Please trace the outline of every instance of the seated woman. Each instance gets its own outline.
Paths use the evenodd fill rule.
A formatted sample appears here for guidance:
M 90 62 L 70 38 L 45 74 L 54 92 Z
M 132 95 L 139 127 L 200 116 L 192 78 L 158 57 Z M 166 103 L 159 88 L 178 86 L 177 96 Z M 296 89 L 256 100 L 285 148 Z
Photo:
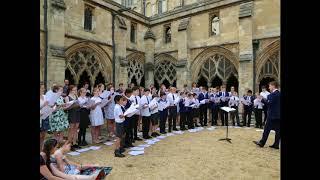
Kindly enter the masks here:
M 44 143 L 43 150 L 40 154 L 40 180 L 61 180 L 65 179 L 72 180 L 94 180 L 101 179 L 101 175 L 103 178 L 104 174 L 104 171 L 94 171 L 96 172 L 89 176 L 83 175 L 72 175 L 66 174 L 60 171 L 51 161 L 50 156 L 56 151 L 58 147 L 58 143 L 56 139 L 49 139 Z
M 109 174 L 112 169 L 111 167 L 100 167 L 97 165 L 84 165 L 73 162 L 67 159 L 64 154 L 70 151 L 71 147 L 71 143 L 68 141 L 67 141 L 57 150 L 56 150 L 52 156 L 51 161 L 56 163 L 57 168 L 62 172 L 66 173 L 64 174 L 77 175 L 91 175 L 97 171 L 102 171 L 101 174 L 103 177 L 108 174 Z

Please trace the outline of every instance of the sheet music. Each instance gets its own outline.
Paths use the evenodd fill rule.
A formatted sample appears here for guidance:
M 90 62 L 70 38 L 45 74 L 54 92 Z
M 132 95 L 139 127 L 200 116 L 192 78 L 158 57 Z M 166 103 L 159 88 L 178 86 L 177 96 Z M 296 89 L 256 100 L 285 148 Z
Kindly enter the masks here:
M 102 107 L 106 106 L 111 100 L 112 99 L 105 98 L 103 100 L 102 98 L 101 104 L 98 106 Z
M 131 106 L 125 111 L 123 115 L 126 116 L 130 117 L 135 114 L 135 113 L 139 111 L 137 108 L 140 106 L 138 105 L 131 104 Z
M 55 108 L 53 108 L 48 105 L 45 106 L 40 110 L 42 115 L 40 117 L 41 119 L 45 119 L 52 114 L 55 110 Z
M 208 99 L 204 99 L 200 101 L 200 104 L 204 104 L 209 101 L 208 100 Z
M 108 97 L 111 93 L 110 91 L 105 91 L 99 96 L 104 99 Z
M 249 105 L 248 101 L 246 100 L 242 97 L 240 100 L 241 103 L 245 105 Z
M 48 92 L 46 95 L 46 99 L 47 99 L 49 105 L 52 106 L 56 103 L 57 99 L 61 96 L 60 95 L 59 93 Z
M 77 100 L 72 100 L 74 101 L 70 101 L 66 103 L 66 105 L 65 109 L 71 109 L 75 107 L 79 106 L 79 101 Z
M 221 109 L 227 112 L 235 111 L 236 109 L 228 107 L 221 107 Z

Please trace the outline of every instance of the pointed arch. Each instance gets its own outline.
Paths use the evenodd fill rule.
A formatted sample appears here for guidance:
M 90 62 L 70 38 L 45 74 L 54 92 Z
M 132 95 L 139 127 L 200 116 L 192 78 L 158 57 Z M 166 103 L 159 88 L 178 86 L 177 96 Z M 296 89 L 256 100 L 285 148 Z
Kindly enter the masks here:
M 82 41 L 77 43 L 76 43 L 67 48 L 66 53 L 66 68 L 70 70 L 71 73 L 75 79 L 75 83 L 78 84 L 81 75 L 85 70 L 90 77 L 90 83 L 93 85 L 97 76 L 101 72 L 106 82 L 110 82 L 112 77 L 112 68 L 111 59 L 107 52 L 97 44 L 87 41 Z
M 160 55 L 155 56 L 155 60 L 154 77 L 155 81 L 159 84 L 163 83 L 166 79 L 171 85 L 174 85 L 177 79 L 176 72 L 177 72 L 176 67 L 177 61 L 174 57 L 170 55 L 165 53 L 158 54 Z
M 127 70 L 128 72 L 128 84 L 129 84 L 133 81 L 139 85 L 141 85 L 143 79 L 144 73 L 144 69 L 145 57 L 143 53 L 139 52 L 135 52 L 133 53 L 132 53 L 127 56 L 128 64 Z

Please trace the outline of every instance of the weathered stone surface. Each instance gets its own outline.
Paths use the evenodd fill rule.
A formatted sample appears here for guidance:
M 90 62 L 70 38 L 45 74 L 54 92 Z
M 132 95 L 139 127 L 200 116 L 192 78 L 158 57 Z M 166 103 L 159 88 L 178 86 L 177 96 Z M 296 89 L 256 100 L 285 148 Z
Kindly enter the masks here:
M 191 18 L 185 18 L 181 20 L 179 26 L 178 27 L 178 31 L 186 30 L 188 26 L 190 19 Z
M 251 1 L 252 2 L 243 3 L 240 5 L 239 18 L 242 18 L 252 16 L 252 14 L 253 2 Z

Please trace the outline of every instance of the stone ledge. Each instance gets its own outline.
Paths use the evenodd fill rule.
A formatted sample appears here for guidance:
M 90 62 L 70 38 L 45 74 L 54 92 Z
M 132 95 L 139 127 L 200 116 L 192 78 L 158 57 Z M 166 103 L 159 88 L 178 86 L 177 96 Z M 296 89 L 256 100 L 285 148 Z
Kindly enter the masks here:
M 148 63 L 145 63 L 145 71 L 150 71 L 154 70 L 154 64 L 150 62 L 146 62 Z
M 180 59 L 182 60 L 178 60 L 176 64 L 176 67 L 181 68 L 182 68 L 186 67 L 187 63 L 187 59 Z
M 153 32 L 152 32 L 150 28 L 149 28 L 145 34 L 144 39 L 151 39 L 155 40 L 155 36 Z
M 178 31 L 182 31 L 187 29 L 190 19 L 190 17 L 186 18 L 185 18 L 181 20 L 179 26 L 178 27 Z
M 127 64 L 129 64 L 127 59 L 124 57 L 120 57 L 116 58 L 119 59 L 120 65 L 121 67 L 125 67 L 129 65 Z
M 51 0 L 51 5 L 56 8 L 59 9 L 65 10 L 66 8 L 65 2 L 62 0 Z
M 122 18 L 117 15 L 116 14 L 115 19 L 118 20 L 118 24 L 119 28 L 126 30 L 127 30 L 127 27 L 125 22 L 123 18 Z
M 253 55 L 251 54 L 240 54 L 239 61 L 242 61 L 240 62 L 245 61 L 252 61 L 253 59 Z

